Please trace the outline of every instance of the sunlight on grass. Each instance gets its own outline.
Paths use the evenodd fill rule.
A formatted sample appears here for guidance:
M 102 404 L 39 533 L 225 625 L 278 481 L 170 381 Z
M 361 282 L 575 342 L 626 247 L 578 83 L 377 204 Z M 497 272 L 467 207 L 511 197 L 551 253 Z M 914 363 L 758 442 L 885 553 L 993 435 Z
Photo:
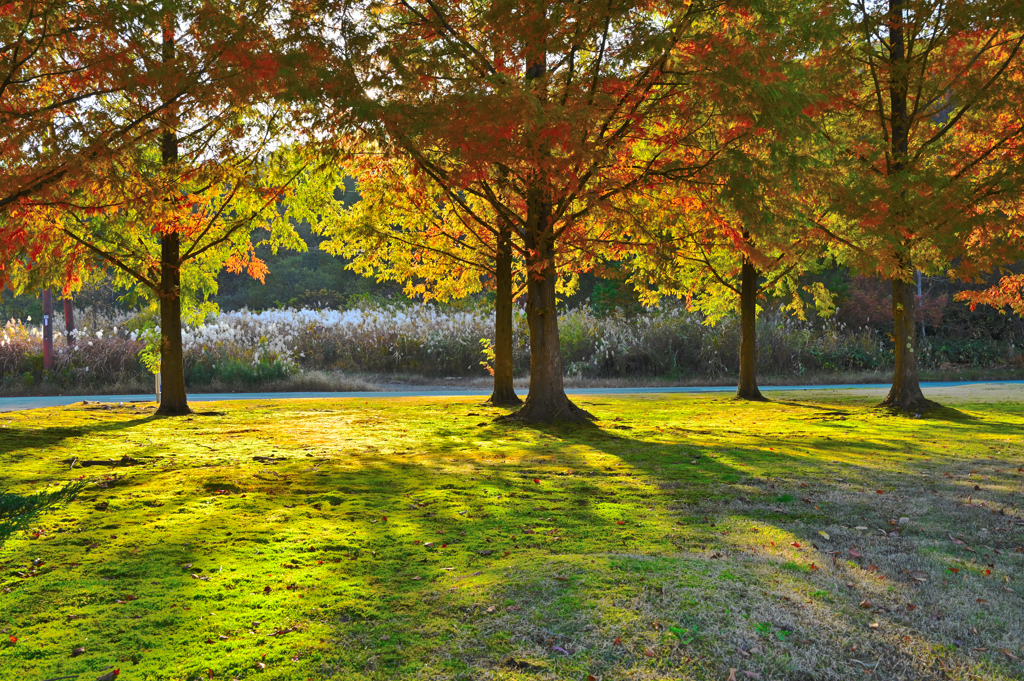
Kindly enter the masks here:
M 1019 678 L 1024 614 L 1017 581 L 1023 575 L 1021 411 L 1018 403 L 946 409 L 927 419 L 896 418 L 857 401 L 819 402 L 803 393 L 798 399 L 751 405 L 716 396 L 645 395 L 580 399 L 580 405 L 600 417 L 596 425 L 535 427 L 494 423 L 500 412 L 464 397 L 197 404 L 201 413 L 185 419 L 155 419 L 145 409 L 84 406 L 0 415 L 0 455 L 10 490 L 29 493 L 82 476 L 96 484 L 77 501 L 42 518 L 39 526 L 0 549 L 0 650 L 5 668 L 41 678 L 121 668 L 119 679 L 275 678 L 548 678 L 725 679 L 731 666 L 775 678 L 845 679 L 873 671 L 887 678 L 992 678 Z

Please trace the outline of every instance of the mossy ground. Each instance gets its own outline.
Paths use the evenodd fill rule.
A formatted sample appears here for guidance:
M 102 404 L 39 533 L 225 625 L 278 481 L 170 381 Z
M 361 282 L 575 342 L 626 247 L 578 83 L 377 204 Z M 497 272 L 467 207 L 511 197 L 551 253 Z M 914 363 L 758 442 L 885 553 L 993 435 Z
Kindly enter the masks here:
M 113 664 L 121 679 L 705 679 L 749 678 L 774 679 L 1021 679 L 1024 636 L 1023 406 L 1019 402 L 946 408 L 920 419 L 894 417 L 862 400 L 804 393 L 778 396 L 771 403 L 740 403 L 721 395 L 619 396 L 577 400 L 599 419 L 594 425 L 534 427 L 493 422 L 503 411 L 481 406 L 477 397 L 193 404 L 199 415 L 159 420 L 144 409 L 90 406 L 0 414 L 0 458 L 7 490 L 29 492 L 84 475 L 97 483 L 76 502 L 47 514 L 35 528 L 0 549 L 0 679 L 40 679 L 77 674 L 90 681 Z M 79 465 L 128 456 L 135 466 Z

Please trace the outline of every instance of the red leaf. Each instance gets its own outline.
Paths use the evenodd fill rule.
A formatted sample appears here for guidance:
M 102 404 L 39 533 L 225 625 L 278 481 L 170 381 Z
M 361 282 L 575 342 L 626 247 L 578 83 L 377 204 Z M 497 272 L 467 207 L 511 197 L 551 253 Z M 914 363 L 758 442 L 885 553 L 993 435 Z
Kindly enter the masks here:
M 10 643 L 14 644 L 15 643 L 18 641 L 17 637 L 13 635 L 10 635 L 9 638 Z
M 613 645 L 620 645 L 621 643 L 621 639 L 622 638 L 618 637 L 613 641 Z
M 790 544 L 796 548 L 801 548 L 801 544 L 798 542 L 793 542 Z
M 535 478 L 534 481 L 534 482 L 539 484 L 540 482 L 540 480 Z
M 382 520 L 383 522 L 387 522 L 387 516 L 382 516 Z
M 272 590 L 273 589 L 269 586 L 265 586 L 263 592 L 264 590 L 264 595 L 265 595 L 269 594 Z

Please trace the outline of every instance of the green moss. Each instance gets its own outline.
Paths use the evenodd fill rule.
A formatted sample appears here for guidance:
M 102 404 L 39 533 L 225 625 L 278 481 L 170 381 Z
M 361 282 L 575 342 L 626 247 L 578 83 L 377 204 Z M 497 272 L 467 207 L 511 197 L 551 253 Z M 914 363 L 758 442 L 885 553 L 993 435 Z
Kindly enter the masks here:
M 600 418 L 597 424 L 532 427 L 492 422 L 501 413 L 469 398 L 218 403 L 216 415 L 159 420 L 138 409 L 77 407 L 8 414 L 0 445 L 0 459 L 10 491 L 29 494 L 83 476 L 93 484 L 74 502 L 43 517 L 35 527 L 0 550 L 0 630 L 18 640 L 0 649 L 6 674 L 42 677 L 98 673 L 110 664 L 120 666 L 125 679 L 247 678 L 479 678 L 485 668 L 500 678 L 529 678 L 532 673 L 501 666 L 508 656 L 548 669 L 557 679 L 634 662 L 640 668 L 717 679 L 722 665 L 695 661 L 679 650 L 657 660 L 646 658 L 643 646 L 610 648 L 617 627 L 633 627 L 639 617 L 621 603 L 657 603 L 673 590 L 715 583 L 722 589 L 744 589 L 758 580 L 736 563 L 745 542 L 793 542 L 793 521 L 818 522 L 827 515 L 780 488 L 837 476 L 870 489 L 904 471 L 934 471 L 959 458 L 990 455 L 992 446 L 1018 445 L 1023 407 L 1010 403 L 921 420 L 900 419 L 864 406 L 787 402 L 747 404 L 705 396 L 628 396 L 579 401 Z M 703 505 L 753 496 L 788 503 L 785 512 L 758 510 L 704 516 Z M 606 626 L 604 649 L 571 650 L 570 639 Z M 118 460 L 124 455 L 139 461 L 136 466 L 68 468 L 67 460 Z M 707 604 L 682 595 L 673 622 L 690 622 Z M 528 656 L 514 622 L 529 622 L 544 636 Z M 791 580 L 809 579 L 807 561 L 781 561 Z

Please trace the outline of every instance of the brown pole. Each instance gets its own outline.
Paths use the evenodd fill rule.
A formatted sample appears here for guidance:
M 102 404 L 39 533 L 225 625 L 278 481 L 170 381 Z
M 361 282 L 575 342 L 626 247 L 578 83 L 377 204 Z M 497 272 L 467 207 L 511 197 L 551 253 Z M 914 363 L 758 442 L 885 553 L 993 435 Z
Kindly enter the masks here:
M 52 295 L 49 289 L 45 289 L 42 293 L 43 321 L 43 367 L 44 371 L 52 371 L 53 367 L 53 314 Z

